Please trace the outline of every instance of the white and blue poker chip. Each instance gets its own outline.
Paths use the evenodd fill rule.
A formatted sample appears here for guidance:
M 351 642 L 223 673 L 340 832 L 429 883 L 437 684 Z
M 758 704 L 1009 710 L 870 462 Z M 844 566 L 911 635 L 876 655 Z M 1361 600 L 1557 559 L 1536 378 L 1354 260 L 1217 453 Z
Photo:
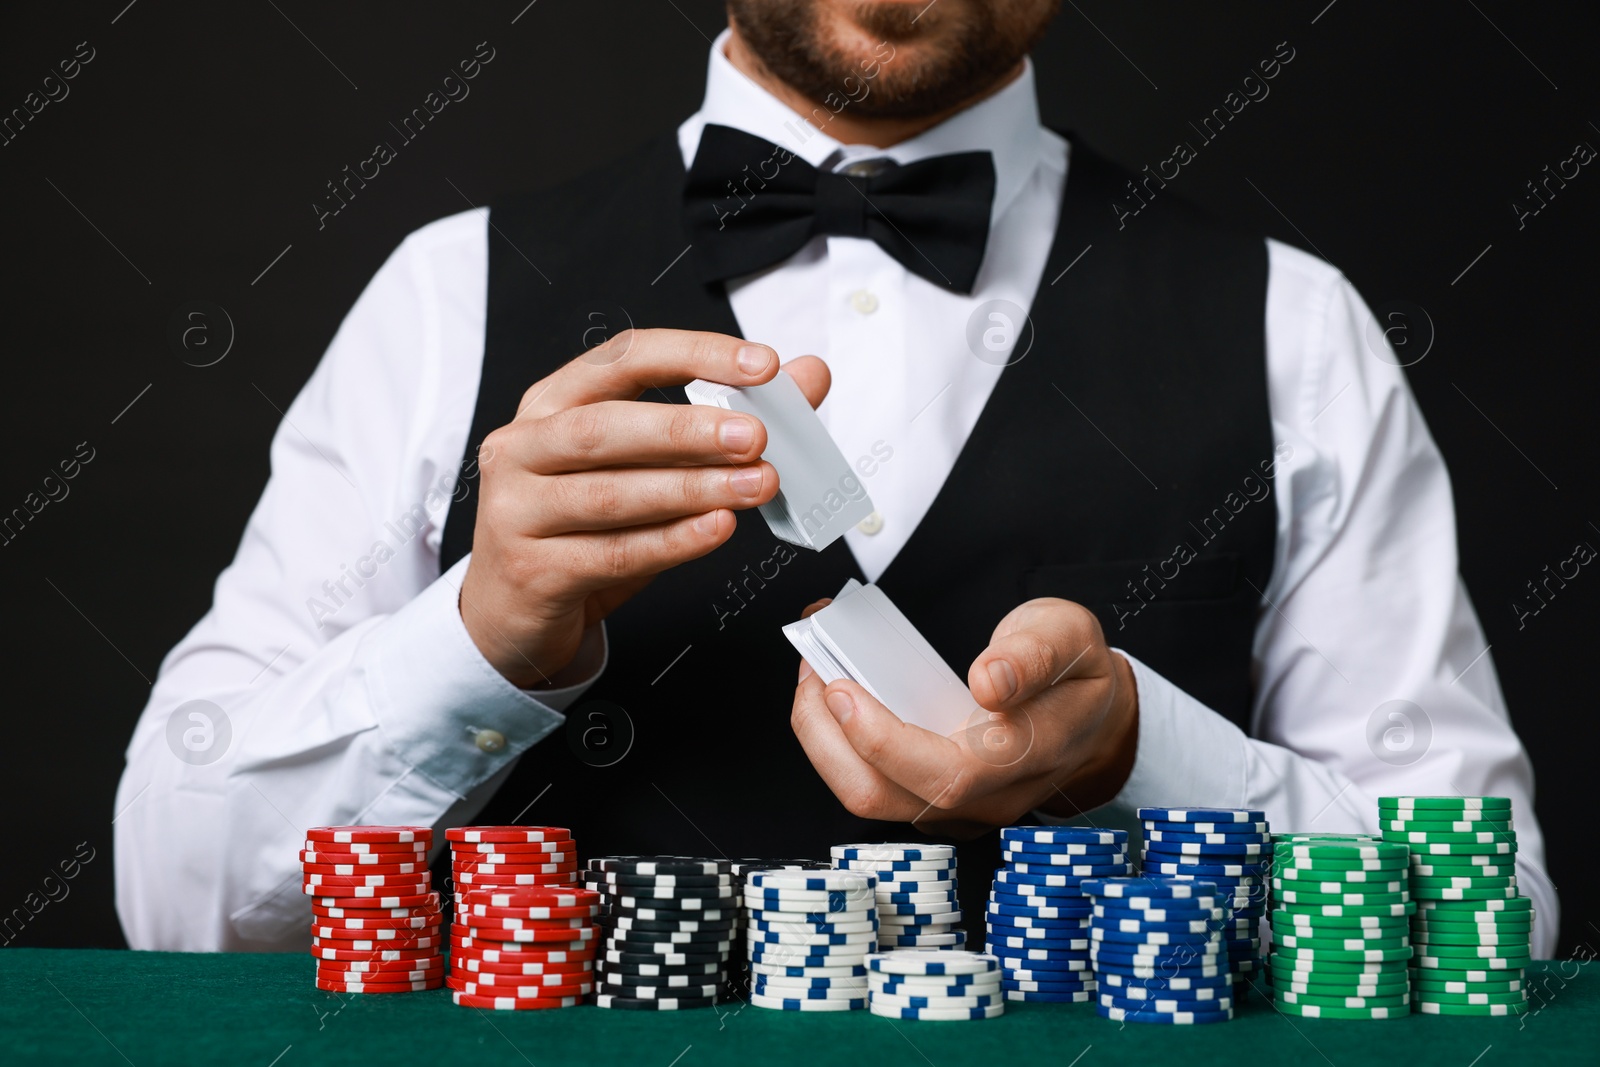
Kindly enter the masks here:
M 1225 809 L 1149 807 L 1140 807 L 1136 814 L 1142 820 L 1185 823 L 1200 822 L 1228 823 L 1233 822 L 1266 822 L 1265 812 L 1254 809 Z
M 1005 827 L 1000 830 L 1001 841 L 1017 841 L 1047 844 L 1089 844 L 1112 845 L 1127 842 L 1127 831 L 1068 826 L 1024 826 Z

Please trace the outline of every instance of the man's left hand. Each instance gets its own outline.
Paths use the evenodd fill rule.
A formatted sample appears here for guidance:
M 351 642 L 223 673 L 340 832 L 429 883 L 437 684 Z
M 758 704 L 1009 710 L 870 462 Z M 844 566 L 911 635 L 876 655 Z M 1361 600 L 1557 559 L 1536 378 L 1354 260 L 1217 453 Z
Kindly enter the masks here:
M 904 722 L 853 681 L 843 680 L 827 685 L 802 661 L 790 724 L 815 767 L 849 811 L 864 818 L 913 823 L 926 831 L 968 836 L 1013 823 L 1033 809 L 1065 817 L 1078 816 L 1113 799 L 1132 771 L 1138 735 L 1137 691 L 1129 662 L 1108 647 L 1096 616 L 1081 605 L 1058 599 L 1037 599 L 1017 607 L 1000 622 L 987 649 L 971 665 L 967 683 L 977 703 L 967 728 L 947 738 Z

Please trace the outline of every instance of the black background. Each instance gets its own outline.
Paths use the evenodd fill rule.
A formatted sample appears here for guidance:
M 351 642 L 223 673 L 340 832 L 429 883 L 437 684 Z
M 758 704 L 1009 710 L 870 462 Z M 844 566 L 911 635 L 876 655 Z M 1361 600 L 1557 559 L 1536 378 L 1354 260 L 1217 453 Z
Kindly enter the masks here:
M 0 155 L 5 369 L 0 513 L 8 513 L 84 440 L 96 451 L 63 500 L 49 505 L 0 554 L 6 656 L 3 797 L 12 838 L 0 880 L 0 913 L 7 913 L 82 841 L 97 851 L 65 900 L 45 908 L 14 944 L 118 946 L 110 850 L 113 797 L 126 743 L 163 655 L 202 614 L 266 478 L 268 439 L 364 283 L 407 231 L 510 190 L 567 178 L 678 122 L 699 104 L 708 42 L 726 21 L 716 0 L 511 0 L 494 4 L 108 3 L 29 6 L 10 13 L 0 47 L 0 111 L 9 112 L 86 39 L 97 55 Z M 1133 168 L 1154 164 L 1283 40 L 1295 60 L 1174 183 L 1172 191 L 1337 263 L 1375 307 L 1408 300 L 1432 319 L 1433 347 L 1407 372 L 1454 477 L 1464 575 L 1483 619 L 1514 720 L 1534 759 L 1551 873 L 1563 897 L 1563 953 L 1600 941 L 1592 817 L 1596 714 L 1581 674 L 1595 647 L 1600 575 L 1590 566 L 1521 630 L 1510 606 L 1528 580 L 1600 538 L 1593 433 L 1597 377 L 1591 317 L 1600 168 L 1591 164 L 1521 230 L 1511 205 L 1524 184 L 1584 141 L 1600 148 L 1594 27 L 1576 5 L 1301 0 L 1196 4 L 1068 2 L 1036 56 L 1043 112 Z M 497 51 L 465 100 L 451 105 L 322 231 L 310 204 L 483 40 Z M 229 357 L 208 369 L 187 366 L 167 340 L 170 316 L 191 299 L 224 306 L 237 331 Z M 1428 325 L 1412 314 L 1411 353 L 1426 347 Z

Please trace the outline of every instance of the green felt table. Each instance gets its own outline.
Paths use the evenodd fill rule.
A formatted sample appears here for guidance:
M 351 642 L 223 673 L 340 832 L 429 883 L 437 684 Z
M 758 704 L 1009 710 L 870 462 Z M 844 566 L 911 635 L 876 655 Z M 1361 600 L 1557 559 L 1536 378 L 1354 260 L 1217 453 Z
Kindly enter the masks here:
M 864 1013 L 788 1013 L 738 1005 L 671 1013 L 612 1012 L 588 1006 L 540 1012 L 481 1011 L 453 1006 L 448 991 L 363 996 L 320 992 L 313 987 L 313 960 L 302 955 L 137 953 L 121 951 L 10 949 L 0 952 L 0 1064 L 217 1064 L 276 1067 L 322 1064 L 398 1065 L 403 1063 L 545 1065 L 626 1063 L 670 1067 L 863 1063 L 878 1067 L 945 1067 L 981 1063 L 989 1067 L 1096 1067 L 1154 1057 L 1192 1067 L 1270 1056 L 1305 1067 L 1359 1067 L 1380 1062 L 1475 1067 L 1536 1063 L 1600 1063 L 1600 975 L 1574 961 L 1537 963 L 1528 971 L 1536 1009 L 1521 1017 L 1469 1018 L 1415 1015 L 1376 1023 L 1288 1018 L 1254 993 L 1229 1023 L 1194 1027 L 1118 1024 L 1098 1017 L 1089 1005 L 1010 1004 L 998 1020 L 944 1023 L 891 1021 Z

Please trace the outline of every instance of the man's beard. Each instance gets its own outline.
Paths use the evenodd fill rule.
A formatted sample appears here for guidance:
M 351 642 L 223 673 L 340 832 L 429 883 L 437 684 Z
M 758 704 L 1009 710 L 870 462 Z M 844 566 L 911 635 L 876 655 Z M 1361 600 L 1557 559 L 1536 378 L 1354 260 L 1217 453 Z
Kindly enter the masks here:
M 850 112 L 868 118 L 918 118 L 949 110 L 977 96 L 1008 74 L 1039 40 L 1059 6 L 1059 0 L 988 0 L 973 4 L 859 3 L 851 16 L 857 28 L 891 45 L 851 56 L 829 38 L 816 0 L 728 0 L 728 13 L 751 52 L 774 76 L 810 99 L 850 98 Z M 905 47 L 934 41 L 937 47 Z M 870 91 L 860 96 L 863 80 Z

